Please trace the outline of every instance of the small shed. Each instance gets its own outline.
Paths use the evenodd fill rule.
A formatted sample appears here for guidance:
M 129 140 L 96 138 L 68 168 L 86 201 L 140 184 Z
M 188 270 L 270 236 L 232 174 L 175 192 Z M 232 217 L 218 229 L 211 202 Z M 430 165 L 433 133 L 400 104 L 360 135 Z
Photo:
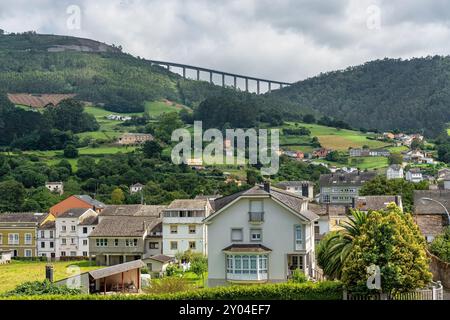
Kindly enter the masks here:
M 66 285 L 73 288 L 76 287 L 80 288 L 85 293 L 103 293 L 105 294 L 111 292 L 134 293 L 139 293 L 141 288 L 141 269 L 147 265 L 141 260 L 136 260 L 134 261 L 128 262 L 108 267 L 90 271 L 79 275 L 55 282 L 58 285 Z
M 165 273 L 167 267 L 175 261 L 175 258 L 160 254 L 161 255 L 157 255 L 146 257 L 144 256 L 143 262 L 144 261 L 148 268 L 149 272 L 153 273 L 157 273 L 161 275 Z

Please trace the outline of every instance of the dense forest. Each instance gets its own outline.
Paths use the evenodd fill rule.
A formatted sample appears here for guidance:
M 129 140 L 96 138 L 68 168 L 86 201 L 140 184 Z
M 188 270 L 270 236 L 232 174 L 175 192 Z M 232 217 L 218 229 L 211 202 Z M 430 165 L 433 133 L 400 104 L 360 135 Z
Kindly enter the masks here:
M 423 132 L 427 135 L 437 136 L 450 120 L 450 57 L 433 56 L 435 57 L 417 58 L 409 60 L 391 59 L 372 61 L 360 66 L 351 67 L 344 70 L 326 73 L 297 83 L 289 87 L 274 92 L 269 95 L 295 104 L 299 107 L 308 106 L 321 113 L 344 121 L 354 128 L 389 130 L 399 129 L 405 131 Z

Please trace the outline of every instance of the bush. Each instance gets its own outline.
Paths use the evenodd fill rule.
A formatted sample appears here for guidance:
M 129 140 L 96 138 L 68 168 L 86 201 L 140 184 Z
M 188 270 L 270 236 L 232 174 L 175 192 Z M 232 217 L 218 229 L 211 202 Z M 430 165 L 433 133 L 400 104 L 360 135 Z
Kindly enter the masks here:
M 170 264 L 166 269 L 166 274 L 168 277 L 173 276 L 177 274 L 183 273 L 182 272 L 181 268 L 178 265 L 174 264 Z
M 315 283 L 310 282 L 299 284 L 295 283 L 248 285 L 221 287 L 209 288 L 171 294 L 116 295 L 81 295 L 77 296 L 57 295 L 38 296 L 28 297 L 12 297 L 9 299 L 50 300 L 341 300 L 343 295 L 343 290 L 342 283 L 338 281 L 326 281 Z
M 431 253 L 435 255 L 445 262 L 450 262 L 450 227 L 447 227 L 447 228 L 443 234 L 437 236 L 432 242 L 429 247 Z
M 293 271 L 292 275 L 292 279 L 291 281 L 295 283 L 304 283 L 308 281 L 308 277 L 299 269 L 297 269 Z
M 5 296 L 24 296 L 47 295 L 77 295 L 81 294 L 81 289 L 73 289 L 66 286 L 58 286 L 52 283 L 48 280 L 43 281 L 26 282 L 18 286 L 13 290 L 6 293 Z
M 177 277 L 167 277 L 157 280 L 153 280 L 148 288 L 144 289 L 146 293 L 159 294 L 175 293 L 188 291 L 192 289 L 192 287 L 187 280 Z

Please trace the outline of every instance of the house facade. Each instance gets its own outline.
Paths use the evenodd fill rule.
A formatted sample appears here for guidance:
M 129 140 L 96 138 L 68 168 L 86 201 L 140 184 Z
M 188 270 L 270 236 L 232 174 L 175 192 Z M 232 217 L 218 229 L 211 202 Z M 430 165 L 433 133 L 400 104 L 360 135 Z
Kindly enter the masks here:
M 284 190 L 295 193 L 306 198 L 307 198 L 312 201 L 314 198 L 314 183 L 313 183 L 309 181 L 284 181 L 277 184 L 279 185 L 277 186 Z
M 193 200 L 189 199 L 187 200 L 175 200 L 163 211 L 162 224 L 163 254 L 169 256 L 173 257 L 178 253 L 183 253 L 189 250 L 190 251 L 207 255 L 207 234 L 206 227 L 202 221 L 208 216 L 212 210 L 209 200 L 205 199 L 201 199 Z
M 52 215 L 40 213 L 30 213 L 4 213 L 0 214 L 0 251 L 11 251 L 13 257 L 36 257 L 38 253 L 36 239 L 37 241 L 37 230 L 40 225 L 55 218 Z
M 119 145 L 133 145 L 142 144 L 146 142 L 147 141 L 151 141 L 155 138 L 150 134 L 136 133 L 126 133 L 120 137 L 118 141 Z
M 51 192 L 57 193 L 61 195 L 64 193 L 64 186 L 63 182 L 46 182 L 45 185 L 46 188 Z
M 73 208 L 57 216 L 55 221 L 56 239 L 56 259 L 60 259 L 62 257 L 89 257 L 89 242 L 88 235 L 94 230 L 97 223 L 97 212 L 91 209 L 81 208 Z
M 167 206 L 147 205 L 113 205 L 106 208 L 99 216 L 98 225 L 89 236 L 89 252 L 91 257 L 100 265 L 114 265 L 123 263 L 162 253 L 162 239 L 161 235 L 162 225 L 161 213 Z
M 375 172 L 364 172 L 356 171 L 358 172 L 344 173 L 324 174 L 320 176 L 319 180 L 320 192 L 320 203 L 337 204 L 347 205 L 352 204 L 354 198 L 355 198 L 359 195 L 359 191 L 364 184 L 365 183 L 377 177 Z
M 408 181 L 415 183 L 419 183 L 419 182 L 423 181 L 423 175 L 420 169 L 413 168 L 406 172 L 405 179 Z
M 208 286 L 214 286 L 223 285 L 229 283 L 251 283 L 280 282 L 287 281 L 295 269 L 301 269 L 306 275 L 313 276 L 315 268 L 314 232 L 314 222 L 320 218 L 308 209 L 308 200 L 304 198 L 283 190 L 273 188 L 267 183 L 263 186 L 256 186 L 247 190 L 222 198 L 215 200 L 214 205 L 216 211 L 204 220 L 208 227 Z
M 37 232 L 37 252 L 38 256 L 47 258 L 47 260 L 54 260 L 56 257 L 56 231 L 55 220 L 49 220 L 39 226 Z
M 398 164 L 394 164 L 389 166 L 386 172 L 386 176 L 388 180 L 393 179 L 403 179 L 404 177 L 404 172 L 402 166 Z

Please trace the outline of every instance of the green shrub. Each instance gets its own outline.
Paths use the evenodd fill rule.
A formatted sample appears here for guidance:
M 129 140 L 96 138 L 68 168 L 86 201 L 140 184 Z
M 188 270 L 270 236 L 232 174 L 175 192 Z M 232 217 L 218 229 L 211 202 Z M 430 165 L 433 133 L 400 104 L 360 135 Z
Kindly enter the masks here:
M 68 288 L 67 286 L 58 286 L 52 283 L 48 280 L 41 281 L 26 282 L 18 286 L 13 290 L 6 293 L 5 296 L 24 296 L 47 295 L 77 295 L 81 294 L 81 290 Z
M 152 281 L 150 286 L 144 290 L 147 293 L 156 294 L 160 294 L 175 293 L 188 291 L 192 289 L 192 287 L 189 282 L 185 279 L 176 277 L 165 277 L 165 278 L 154 280 Z
M 43 300 L 341 300 L 343 295 L 343 290 L 342 283 L 338 281 L 326 281 L 315 283 L 309 282 L 300 284 L 294 283 L 273 284 L 232 286 L 209 288 L 171 294 L 114 295 L 79 295 L 75 296 L 61 295 L 53 295 L 16 297 L 2 298 L 6 299 Z
M 182 272 L 181 268 L 178 265 L 174 264 L 170 264 L 166 269 L 166 274 L 168 277 L 173 276 L 179 274 L 183 273 Z
M 298 283 L 304 283 L 308 281 L 308 277 L 306 276 L 304 272 L 299 269 L 295 269 L 292 274 L 292 278 L 291 282 Z
M 435 255 L 445 262 L 450 262 L 450 227 L 448 227 L 443 234 L 437 236 L 432 242 L 429 247 L 431 253 Z

